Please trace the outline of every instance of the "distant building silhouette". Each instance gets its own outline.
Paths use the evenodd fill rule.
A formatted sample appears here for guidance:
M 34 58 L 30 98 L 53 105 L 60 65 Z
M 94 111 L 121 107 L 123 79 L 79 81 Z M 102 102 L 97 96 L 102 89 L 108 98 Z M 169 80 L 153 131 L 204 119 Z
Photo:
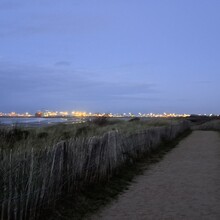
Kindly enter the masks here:
M 43 113 L 41 112 L 36 112 L 35 115 L 35 117 L 42 117 L 43 115 Z

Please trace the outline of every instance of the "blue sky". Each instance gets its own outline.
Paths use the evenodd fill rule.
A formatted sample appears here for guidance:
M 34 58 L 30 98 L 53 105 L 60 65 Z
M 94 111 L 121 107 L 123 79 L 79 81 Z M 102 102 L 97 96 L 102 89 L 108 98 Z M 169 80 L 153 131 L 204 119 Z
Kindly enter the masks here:
M 110 1 L 96 0 L 40 0 L 36 1 L 22 0 L 0 0 L 0 90 L 1 94 L 0 105 L 0 111 L 6 112 L 13 111 L 23 112 L 27 111 L 34 112 L 40 109 L 61 110 L 82 110 L 96 112 L 139 112 L 220 113 L 219 90 L 220 75 L 219 71 L 220 59 L 220 15 L 219 11 L 220 1 L 216 0 L 150 0 L 114 0 Z

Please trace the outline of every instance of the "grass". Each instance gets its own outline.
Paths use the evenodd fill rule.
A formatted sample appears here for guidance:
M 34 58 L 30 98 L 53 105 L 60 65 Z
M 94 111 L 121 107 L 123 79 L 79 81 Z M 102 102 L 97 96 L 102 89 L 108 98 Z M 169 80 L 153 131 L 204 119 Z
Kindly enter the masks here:
M 141 175 L 145 171 L 150 168 L 151 165 L 158 162 L 171 150 L 178 145 L 179 141 L 188 136 L 191 132 L 191 130 L 186 130 L 186 131 L 178 136 L 178 137 L 171 141 L 166 141 L 163 143 L 155 150 L 150 153 L 143 154 L 142 156 L 131 163 L 128 162 L 119 168 L 113 177 L 112 176 L 109 180 L 87 186 L 81 189 L 81 191 L 74 195 L 65 197 L 58 201 L 56 207 L 50 210 L 50 208 L 43 213 L 42 218 L 51 220 L 74 219 L 76 220 L 85 219 L 98 211 L 103 207 L 113 200 L 117 198 L 121 193 L 129 188 L 129 186 L 137 175 Z
M 217 120 L 212 120 L 204 123 L 200 125 L 195 126 L 194 129 L 199 130 L 207 130 L 220 131 L 220 119 L 215 119 Z
M 148 154 L 158 148 L 161 143 L 172 140 L 189 128 L 189 124 L 184 121 L 163 122 L 165 126 L 160 123 L 154 126 L 148 122 L 137 121 L 129 122 L 118 121 L 99 124 L 91 122 L 79 125 L 61 125 L 44 128 L 36 129 L 19 130 L 19 128 L 0 130 L 1 139 L 0 162 L 0 198 L 0 219 L 41 219 L 40 214 L 46 209 L 50 209 L 54 210 L 58 201 L 66 197 L 67 194 L 72 195 L 77 203 L 81 200 L 84 201 L 87 197 L 78 196 L 87 189 L 97 186 L 111 179 L 114 175 L 119 173 L 120 168 L 133 163 L 145 154 Z
M 1 140 L 0 145 L 0 149 L 10 150 L 11 149 L 18 149 L 27 148 L 26 145 L 32 146 L 34 149 L 47 147 L 59 142 L 65 140 L 72 138 L 84 138 L 94 136 L 98 136 L 102 135 L 107 132 L 112 131 L 116 131 L 118 130 L 127 134 L 129 133 L 133 133 L 138 130 L 144 130 L 153 127 L 169 126 L 171 124 L 178 124 L 180 120 L 176 119 L 165 119 L 153 118 L 149 120 L 145 121 L 133 121 L 129 122 L 118 119 L 109 119 L 104 121 L 104 123 L 100 123 L 100 121 L 103 121 L 103 118 L 100 119 L 80 124 L 59 124 L 51 126 L 46 127 L 32 128 L 24 128 L 18 125 L 14 127 L 0 127 L 0 138 Z

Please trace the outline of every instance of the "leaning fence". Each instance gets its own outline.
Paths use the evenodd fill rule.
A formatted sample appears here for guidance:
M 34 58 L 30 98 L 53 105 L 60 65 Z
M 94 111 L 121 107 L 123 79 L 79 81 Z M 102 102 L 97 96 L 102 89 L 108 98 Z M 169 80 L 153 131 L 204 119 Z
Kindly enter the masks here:
M 32 148 L 29 146 L 22 150 L 16 149 L 9 151 L 0 150 L 0 216 L 2 220 L 38 219 L 40 211 L 45 207 L 53 205 L 63 194 L 75 192 L 81 187 L 86 184 L 86 185 L 100 181 L 104 178 L 109 178 L 113 174 L 115 170 L 126 162 L 137 158 L 145 153 L 150 152 L 165 140 L 171 140 L 190 127 L 187 122 L 182 122 L 178 124 L 161 127 L 154 127 L 132 133 L 121 132 L 116 130 L 108 132 L 101 136 L 74 138 L 49 146 L 39 149 Z

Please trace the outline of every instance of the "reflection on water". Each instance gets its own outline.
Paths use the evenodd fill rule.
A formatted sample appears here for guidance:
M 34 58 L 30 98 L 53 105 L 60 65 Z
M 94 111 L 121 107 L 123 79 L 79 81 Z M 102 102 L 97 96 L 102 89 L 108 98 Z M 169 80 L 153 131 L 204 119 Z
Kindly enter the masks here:
M 41 126 L 54 124 L 61 123 L 68 123 L 66 124 L 78 123 L 83 122 L 83 119 L 77 118 L 0 118 L 0 125 L 14 125 L 31 126 Z

